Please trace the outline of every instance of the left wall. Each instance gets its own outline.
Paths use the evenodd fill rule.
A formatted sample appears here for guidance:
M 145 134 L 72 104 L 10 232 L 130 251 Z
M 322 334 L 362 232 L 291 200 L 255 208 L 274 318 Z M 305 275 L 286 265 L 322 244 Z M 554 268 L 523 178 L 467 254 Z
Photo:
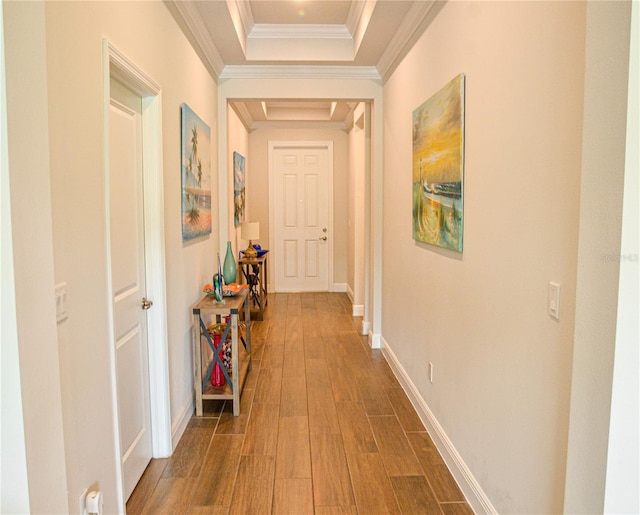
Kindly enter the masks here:
M 49 178 L 42 167 L 36 170 L 51 183 L 50 214 L 36 207 L 40 223 L 52 226 L 52 241 L 42 267 L 53 267 L 53 279 L 40 285 L 39 293 L 48 315 L 53 312 L 53 284 L 67 283 L 67 320 L 57 325 L 57 359 L 49 361 L 45 351 L 56 349 L 55 334 L 42 353 L 31 353 L 29 366 L 59 368 L 59 374 L 47 374 L 46 391 L 61 391 L 61 407 L 52 403 L 39 414 L 45 420 L 62 416 L 63 446 L 61 440 L 58 453 L 64 452 L 64 462 L 39 472 L 42 477 L 60 476 L 66 466 L 67 506 L 51 505 L 46 498 L 33 501 L 37 495 L 31 492 L 32 511 L 78 513 L 78 496 L 89 486 L 97 482 L 105 497 L 104 513 L 115 513 L 123 510 L 117 499 L 116 455 L 113 428 L 107 309 L 109 301 L 103 293 L 107 280 L 103 156 L 103 83 L 102 42 L 106 39 L 162 87 L 162 109 L 164 208 L 168 348 L 172 434 L 176 442 L 192 412 L 192 367 L 189 307 L 199 298 L 201 286 L 211 277 L 217 245 L 218 213 L 212 213 L 213 234 L 186 246 L 181 239 L 180 106 L 185 101 L 211 128 L 211 141 L 216 142 L 217 87 L 162 2 L 50 2 L 34 4 L 45 11 L 45 21 L 34 35 L 45 38 L 47 62 L 38 64 L 40 73 L 45 73 L 49 108 L 28 113 L 33 124 L 49 123 Z M 24 8 L 12 6 L 5 10 L 5 26 L 24 28 L 29 19 Z M 7 46 L 7 61 L 28 62 L 32 57 L 24 45 Z M 217 148 L 213 142 L 211 150 L 212 197 L 217 196 Z M 17 262 L 19 248 L 28 248 L 25 235 L 14 232 Z M 21 383 L 38 382 L 39 376 L 32 374 Z M 27 435 L 27 450 L 36 443 Z M 10 150 L 13 127 L 9 119 Z M 28 288 L 17 283 L 17 292 Z M 13 70 L 7 69 L 8 83 Z M 42 460 L 51 451 L 43 450 Z
M 2 159 L 8 159 L 8 178 L 3 172 L 2 255 L 3 264 L 2 355 L 2 502 L 0 509 L 1 513 L 61 513 L 67 510 L 63 430 L 53 289 L 54 279 L 51 216 L 51 185 L 49 173 L 49 147 L 47 115 L 45 13 L 44 4 L 32 2 L 3 2 L 6 84 L 7 147 Z M 13 250 L 13 263 L 7 261 L 7 248 Z M 12 363 L 5 361 L 9 350 Z M 6 229 L 10 230 L 10 243 L 7 239 Z M 14 378 L 11 383 L 5 382 L 8 376 Z M 7 441 L 7 428 L 12 438 Z M 10 196 L 10 210 L 6 210 Z M 5 403 L 10 394 L 11 403 Z M 51 292 L 43 298 L 43 292 Z

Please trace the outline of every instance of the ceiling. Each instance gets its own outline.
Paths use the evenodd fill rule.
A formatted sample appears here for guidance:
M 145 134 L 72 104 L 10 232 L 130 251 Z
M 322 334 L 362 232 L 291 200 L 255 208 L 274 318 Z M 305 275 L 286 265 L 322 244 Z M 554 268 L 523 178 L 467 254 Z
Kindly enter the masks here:
M 444 2 L 431 0 L 244 0 L 164 0 L 167 6 L 215 80 L 240 77 L 319 77 L 364 78 L 385 81 L 441 8 Z M 285 100 L 258 100 L 230 103 L 249 130 L 267 126 L 328 126 L 348 128 L 356 104 L 333 100 L 300 102 Z

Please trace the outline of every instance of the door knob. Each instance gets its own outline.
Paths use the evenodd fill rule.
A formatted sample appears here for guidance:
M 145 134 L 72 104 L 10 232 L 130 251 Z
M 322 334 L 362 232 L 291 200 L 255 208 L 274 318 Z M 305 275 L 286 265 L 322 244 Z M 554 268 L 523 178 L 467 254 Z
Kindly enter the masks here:
M 325 241 L 327 240 L 327 236 L 323 236 L 325 237 L 320 237 L 319 240 Z
M 143 297 L 142 302 L 142 309 L 144 310 L 148 310 L 153 305 L 153 301 L 148 300 L 146 297 Z

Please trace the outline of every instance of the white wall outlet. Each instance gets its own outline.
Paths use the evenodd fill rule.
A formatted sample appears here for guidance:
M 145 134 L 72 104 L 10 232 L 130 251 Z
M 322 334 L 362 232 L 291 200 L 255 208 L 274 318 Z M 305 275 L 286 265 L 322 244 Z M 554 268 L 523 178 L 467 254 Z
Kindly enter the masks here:
M 429 362 L 428 365 L 428 374 L 430 383 L 433 383 L 433 366 L 432 362 Z

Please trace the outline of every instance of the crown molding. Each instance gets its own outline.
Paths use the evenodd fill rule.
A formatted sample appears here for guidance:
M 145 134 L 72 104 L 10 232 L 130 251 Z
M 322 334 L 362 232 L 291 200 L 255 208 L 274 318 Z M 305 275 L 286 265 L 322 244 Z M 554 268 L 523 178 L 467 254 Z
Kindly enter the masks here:
M 355 34 L 359 21 L 362 16 L 366 2 L 356 1 L 351 1 L 350 6 L 346 21 L 346 26 L 349 31 L 352 35 Z
M 247 37 L 253 39 L 350 39 L 353 37 L 345 25 L 317 24 L 255 24 Z
M 253 25 L 253 20 L 251 11 L 249 6 L 235 0 L 227 0 L 226 4 L 237 39 L 241 47 L 243 53 L 246 58 L 246 47 L 247 35 Z
M 254 123 L 253 117 L 251 115 L 244 102 L 234 102 L 230 103 L 231 107 L 235 112 L 238 116 L 241 122 L 244 126 L 247 131 L 251 130 L 252 123 Z
M 183 29 L 187 38 L 191 41 L 200 57 L 214 79 L 216 81 L 224 69 L 225 65 L 204 23 L 198 10 L 192 2 L 186 2 L 178 0 L 164 0 L 164 2 L 178 23 Z
M 356 56 L 366 33 L 374 11 L 376 6 L 377 0 L 367 0 L 363 1 L 352 2 L 347 18 L 346 25 L 353 38 L 354 44 L 354 56 Z
M 278 65 L 227 65 L 219 76 L 220 80 L 233 79 L 298 79 L 302 78 L 309 79 L 352 79 L 381 81 L 381 77 L 376 67 L 370 66 L 325 66 L 303 65 L 290 65 L 286 66 Z
M 245 35 L 248 35 L 252 31 L 255 24 L 251 7 L 250 2 L 246 1 L 232 0 L 227 0 L 227 4 L 234 3 L 236 6 L 244 31 Z
M 385 83 L 401 61 L 406 55 L 426 29 L 447 1 L 437 0 L 430 0 L 422 2 L 415 2 L 411 7 L 408 13 L 381 57 L 378 62 L 376 67 Z

